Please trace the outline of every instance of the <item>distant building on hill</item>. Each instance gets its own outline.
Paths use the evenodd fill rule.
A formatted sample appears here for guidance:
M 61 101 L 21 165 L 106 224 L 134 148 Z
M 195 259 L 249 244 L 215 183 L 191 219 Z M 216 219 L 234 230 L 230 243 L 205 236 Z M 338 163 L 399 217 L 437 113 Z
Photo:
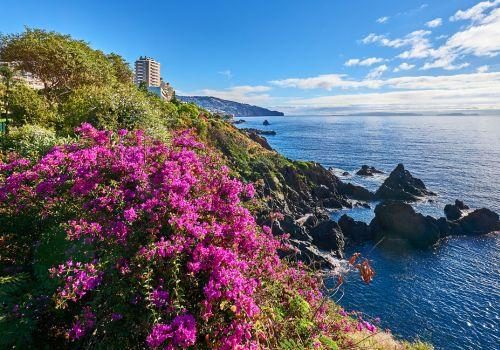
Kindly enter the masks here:
M 172 100 L 175 94 L 174 90 L 169 83 L 164 81 L 161 77 L 160 70 L 160 63 L 150 57 L 142 56 L 137 60 L 135 62 L 134 83 L 137 85 L 145 84 L 148 90 L 149 91 L 156 94 L 164 99 L 168 101 Z
M 42 89 L 45 87 L 44 83 L 30 72 L 20 71 L 22 70 L 17 69 L 17 65 L 16 62 L 0 62 L 0 66 L 2 65 L 7 66 L 14 72 L 13 79 L 19 81 L 21 81 L 25 83 L 32 88 L 38 90 Z
M 149 57 L 142 56 L 137 60 L 135 62 L 135 77 L 134 81 L 136 85 L 141 85 L 139 84 L 144 83 L 148 86 L 154 86 L 159 87 L 161 83 L 160 68 L 160 63 Z
M 150 86 L 148 87 L 148 91 L 149 91 L 156 94 L 164 99 L 168 101 L 172 100 L 175 94 L 174 90 L 168 82 L 164 82 L 162 79 L 159 87 L 155 86 Z

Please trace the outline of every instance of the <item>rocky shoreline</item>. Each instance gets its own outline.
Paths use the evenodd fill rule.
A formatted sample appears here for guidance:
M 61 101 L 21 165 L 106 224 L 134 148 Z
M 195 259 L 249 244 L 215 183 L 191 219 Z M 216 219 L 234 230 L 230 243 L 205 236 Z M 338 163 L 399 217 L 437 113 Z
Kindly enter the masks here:
M 436 219 L 416 212 L 410 204 L 436 196 L 434 192 L 430 191 L 420 179 L 414 177 L 399 163 L 375 193 L 363 187 L 342 181 L 329 170 L 316 163 L 299 171 L 286 174 L 286 183 L 295 193 L 285 200 L 286 204 L 270 203 L 274 207 L 281 207 L 283 218 L 268 219 L 265 215 L 260 217 L 263 224 L 270 225 L 275 235 L 289 234 L 291 244 L 297 249 L 293 253 L 296 258 L 323 268 L 335 268 L 337 258 L 344 258 L 344 250 L 347 245 L 356 245 L 371 241 L 375 243 L 384 240 L 418 249 L 424 249 L 435 244 L 442 238 L 459 235 L 477 235 L 500 231 L 499 215 L 486 208 L 471 210 L 460 200 L 445 207 L 445 216 Z M 369 207 L 371 201 L 378 201 L 375 210 L 375 218 L 368 224 L 354 219 L 345 214 L 336 222 L 330 219 L 330 211 L 360 205 Z M 300 177 L 305 178 L 309 184 L 309 191 L 296 180 Z M 368 171 L 377 170 L 375 168 L 367 168 Z

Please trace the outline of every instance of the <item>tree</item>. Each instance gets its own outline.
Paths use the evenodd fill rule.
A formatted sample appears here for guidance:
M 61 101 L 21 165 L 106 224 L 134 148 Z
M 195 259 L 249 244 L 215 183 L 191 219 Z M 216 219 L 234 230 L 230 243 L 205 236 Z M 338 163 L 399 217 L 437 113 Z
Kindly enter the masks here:
M 82 85 L 103 85 L 110 84 L 116 79 L 114 75 L 113 64 L 102 51 L 94 50 L 85 42 L 73 39 L 70 36 L 44 30 L 27 28 L 23 33 L 3 36 L 0 42 L 0 60 L 14 63 L 17 70 L 29 72 L 41 80 L 45 86 L 45 92 L 51 102 L 57 101 L 72 90 Z
M 10 87 L 12 82 L 13 74 L 12 70 L 6 65 L 0 65 L 0 81 L 2 84 L 2 89 L 0 90 L 2 98 L 3 110 L 3 116 L 2 114 L 3 119 L 7 120 L 9 111 L 8 100 L 9 95 L 10 91 Z
M 75 90 L 69 95 L 67 101 L 60 107 L 64 122 L 60 129 L 65 131 L 65 133 L 71 133 L 73 129 L 83 122 L 88 122 L 96 126 L 110 130 L 121 128 L 131 129 L 136 128 L 149 129 L 164 126 L 166 127 L 172 116 L 176 113 L 177 109 L 168 103 L 159 100 L 156 96 L 152 97 L 145 93 L 136 89 L 131 83 L 130 85 L 104 86 L 83 86 Z
M 114 53 L 109 53 L 107 57 L 111 64 L 116 78 L 120 83 L 127 84 L 131 84 L 133 80 L 133 74 L 130 68 L 128 63 L 119 55 Z

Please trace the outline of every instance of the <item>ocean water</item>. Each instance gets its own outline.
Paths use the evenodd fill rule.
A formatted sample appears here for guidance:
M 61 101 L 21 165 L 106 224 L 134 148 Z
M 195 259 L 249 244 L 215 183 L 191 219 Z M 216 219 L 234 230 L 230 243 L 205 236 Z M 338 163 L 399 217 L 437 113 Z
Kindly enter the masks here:
M 415 205 L 416 210 L 436 217 L 443 216 L 443 206 L 459 198 L 473 208 L 486 207 L 500 213 L 500 116 L 393 116 L 387 117 L 287 116 L 246 118 L 247 123 L 238 126 L 275 130 L 277 136 L 266 136 L 271 146 L 289 158 L 299 160 L 313 160 L 334 169 L 338 175 L 347 170 L 351 175 L 340 178 L 376 190 L 388 174 L 399 162 L 415 176 L 423 180 L 427 187 L 439 195 L 431 202 L 422 202 Z M 377 272 L 372 284 L 364 285 L 354 273 L 347 276 L 343 289 L 344 294 L 339 303 L 349 310 L 358 310 L 373 318 L 381 317 L 381 327 L 391 329 L 393 333 L 406 339 L 420 339 L 432 342 L 437 349 L 500 349 L 500 236 L 492 234 L 480 237 L 452 237 L 427 250 L 407 250 L 376 247 L 370 244 L 354 249 L 368 256 Z M 331 218 L 336 219 L 345 212 L 357 219 L 369 222 L 373 217 L 373 209 L 358 209 L 334 212 Z M 363 178 L 352 174 L 364 164 L 374 166 L 386 173 L 372 178 Z M 269 120 L 270 126 L 262 126 L 263 119 Z

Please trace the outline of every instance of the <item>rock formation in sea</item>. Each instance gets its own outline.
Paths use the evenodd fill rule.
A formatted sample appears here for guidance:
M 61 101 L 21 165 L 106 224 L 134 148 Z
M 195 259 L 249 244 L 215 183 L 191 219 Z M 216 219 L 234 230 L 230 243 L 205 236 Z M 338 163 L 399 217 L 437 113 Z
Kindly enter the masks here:
M 457 220 L 463 215 L 462 210 L 465 210 L 470 208 L 467 206 L 461 201 L 457 199 L 454 204 L 447 204 L 444 208 L 444 212 L 447 219 L 453 221 L 453 220 Z
M 368 241 L 373 240 L 374 236 L 368 225 L 365 222 L 357 221 L 345 214 L 339 219 L 338 223 L 346 239 L 346 244 L 355 244 L 362 243 Z
M 434 219 L 431 217 L 416 213 L 412 206 L 406 203 L 399 201 L 387 201 L 377 205 L 375 209 L 375 217 L 370 224 L 370 229 L 373 236 L 377 239 L 385 238 L 388 239 L 395 238 L 405 240 L 415 247 L 426 247 L 434 244 L 440 239 L 440 231 Z
M 383 172 L 381 171 L 376 169 L 375 167 L 366 165 L 362 165 L 361 169 L 356 172 L 356 175 L 365 176 L 374 176 L 374 174 L 383 174 Z
M 435 195 L 432 191 L 427 190 L 425 184 L 419 179 L 412 176 L 410 172 L 405 169 L 403 164 L 398 164 L 396 168 L 391 172 L 389 176 L 375 193 L 376 199 L 388 200 L 416 201 L 426 196 Z

